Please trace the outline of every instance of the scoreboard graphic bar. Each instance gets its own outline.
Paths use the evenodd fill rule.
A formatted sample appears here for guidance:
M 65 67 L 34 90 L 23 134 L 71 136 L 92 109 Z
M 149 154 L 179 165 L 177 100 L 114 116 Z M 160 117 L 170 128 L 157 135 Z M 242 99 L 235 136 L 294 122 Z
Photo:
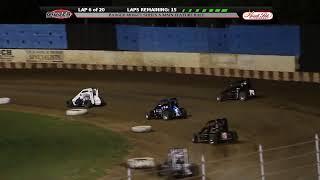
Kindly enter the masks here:
M 235 13 L 186 13 L 75 13 L 76 18 L 239 18 L 239 16 Z
M 252 12 L 256 11 L 263 12 L 267 12 L 271 13 L 272 9 L 271 7 L 250 7 L 252 8 L 244 7 L 96 7 L 92 6 L 88 7 L 72 7 L 42 7 L 41 10 L 46 14 L 46 18 L 55 18 L 60 19 L 69 18 L 74 15 L 74 17 L 79 18 L 232 18 L 237 19 L 241 17 L 243 13 L 248 12 Z

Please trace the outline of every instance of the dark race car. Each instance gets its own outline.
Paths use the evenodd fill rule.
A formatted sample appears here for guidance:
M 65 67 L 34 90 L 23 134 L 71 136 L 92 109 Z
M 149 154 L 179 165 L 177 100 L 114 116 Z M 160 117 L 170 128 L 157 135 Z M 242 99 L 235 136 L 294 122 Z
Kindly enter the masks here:
M 168 120 L 178 118 L 184 119 L 187 118 L 187 113 L 185 109 L 179 106 L 178 101 L 176 98 L 169 98 L 167 99 L 162 99 L 155 107 L 155 108 L 150 111 L 145 115 L 146 119 L 150 120 L 151 119 L 161 119 Z
M 241 80 L 231 83 L 230 85 L 227 89 L 221 92 L 220 95 L 218 95 L 216 99 L 220 102 L 226 100 L 239 100 L 244 101 L 248 99 L 256 96 L 256 92 L 251 86 L 251 84 L 249 80 Z
M 192 142 L 195 143 L 208 143 L 212 144 L 227 143 L 232 143 L 237 141 L 238 137 L 237 132 L 233 131 L 229 131 L 227 119 L 223 118 L 219 119 L 213 120 L 207 122 L 205 126 L 198 132 L 193 135 Z

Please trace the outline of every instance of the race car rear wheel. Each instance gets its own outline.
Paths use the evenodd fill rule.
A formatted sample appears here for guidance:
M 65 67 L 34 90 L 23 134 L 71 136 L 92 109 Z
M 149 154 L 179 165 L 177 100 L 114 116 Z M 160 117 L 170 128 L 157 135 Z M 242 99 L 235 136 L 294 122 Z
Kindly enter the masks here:
M 187 112 L 184 108 L 180 108 L 181 113 L 181 117 L 185 119 L 187 118 Z
M 171 174 L 171 170 L 169 166 L 166 164 L 159 164 L 157 167 L 158 176 L 162 177 L 163 176 L 167 176 Z
M 247 99 L 247 93 L 243 91 L 239 93 L 239 100 L 242 101 L 246 101 Z
M 233 142 L 237 142 L 238 140 L 238 135 L 236 131 L 231 131 L 231 135 L 232 137 L 230 141 L 233 143 Z
M 105 106 L 106 104 L 106 103 L 102 97 L 99 97 L 101 101 L 100 107 L 101 106 Z
M 180 179 L 190 177 L 192 176 L 192 172 L 191 174 L 189 174 L 183 169 L 184 170 L 179 170 L 173 171 L 171 175 L 172 179 Z
M 86 100 L 84 103 L 84 107 L 86 108 L 90 108 L 92 105 L 91 101 L 90 100 Z
M 209 143 L 212 144 L 218 144 L 218 134 L 211 134 L 209 137 Z
M 172 117 L 170 111 L 164 111 L 162 115 L 163 120 L 168 120 L 172 119 Z
M 75 104 L 74 102 L 75 106 L 81 107 L 83 102 L 83 99 L 82 101 L 79 97 L 75 102 Z

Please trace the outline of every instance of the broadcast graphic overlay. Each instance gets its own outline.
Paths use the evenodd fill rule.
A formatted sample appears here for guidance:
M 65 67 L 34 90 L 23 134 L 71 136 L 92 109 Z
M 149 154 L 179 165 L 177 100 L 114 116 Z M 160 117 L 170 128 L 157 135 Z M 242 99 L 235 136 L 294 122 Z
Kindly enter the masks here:
M 256 20 L 269 20 L 273 19 L 273 13 L 271 7 L 95 7 L 91 6 L 89 7 L 42 7 L 41 9 L 45 14 L 46 18 L 65 19 L 73 17 L 74 18 L 140 18 L 226 18 L 233 19 Z

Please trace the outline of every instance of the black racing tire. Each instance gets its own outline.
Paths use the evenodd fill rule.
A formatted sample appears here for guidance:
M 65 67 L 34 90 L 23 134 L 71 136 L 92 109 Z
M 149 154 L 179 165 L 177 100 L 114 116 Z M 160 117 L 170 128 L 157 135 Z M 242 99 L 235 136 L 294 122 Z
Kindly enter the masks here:
M 220 95 L 216 97 L 217 102 L 222 102 L 223 101 L 223 97 Z
M 192 176 L 199 176 L 200 174 L 200 170 L 198 165 L 194 163 L 191 163 L 189 168 L 192 173 L 193 174 L 189 176 L 191 177 Z
M 92 104 L 90 100 L 86 100 L 84 103 L 84 107 L 87 108 L 93 107 L 92 106 Z
M 188 115 L 186 109 L 182 108 L 180 108 L 181 114 L 182 114 L 181 118 L 186 119 Z
M 199 143 L 199 139 L 198 135 L 194 134 L 192 140 L 193 143 Z
M 218 144 L 219 139 L 218 134 L 214 133 L 216 134 L 210 134 L 209 137 L 209 144 Z
M 166 176 L 170 175 L 171 172 L 169 167 L 165 165 L 161 164 L 157 166 L 157 172 L 158 176 L 163 177 L 161 176 Z
M 82 102 L 83 102 L 80 98 L 75 101 L 75 106 L 80 107 L 82 106 Z
M 152 118 L 152 116 L 151 112 L 147 112 L 145 115 L 145 117 L 147 120 L 151 120 Z
M 99 106 L 105 106 L 106 104 L 105 100 L 101 97 L 99 97 L 101 101 L 101 105 Z
M 174 171 L 171 173 L 171 177 L 168 178 L 171 179 L 169 178 L 173 179 L 180 179 L 188 177 L 184 172 L 183 170 L 177 170 L 179 171 Z
M 162 115 L 163 120 L 171 120 L 172 118 L 172 113 L 168 110 L 167 110 L 163 112 Z
M 231 131 L 231 137 L 232 135 L 231 143 L 234 143 L 238 141 L 238 135 L 236 131 Z
M 245 91 L 241 91 L 239 94 L 239 100 L 242 101 L 246 101 L 248 97 L 248 95 Z
M 68 100 L 67 102 L 66 100 L 66 104 L 68 108 L 70 108 L 74 107 L 72 101 L 73 100 Z

